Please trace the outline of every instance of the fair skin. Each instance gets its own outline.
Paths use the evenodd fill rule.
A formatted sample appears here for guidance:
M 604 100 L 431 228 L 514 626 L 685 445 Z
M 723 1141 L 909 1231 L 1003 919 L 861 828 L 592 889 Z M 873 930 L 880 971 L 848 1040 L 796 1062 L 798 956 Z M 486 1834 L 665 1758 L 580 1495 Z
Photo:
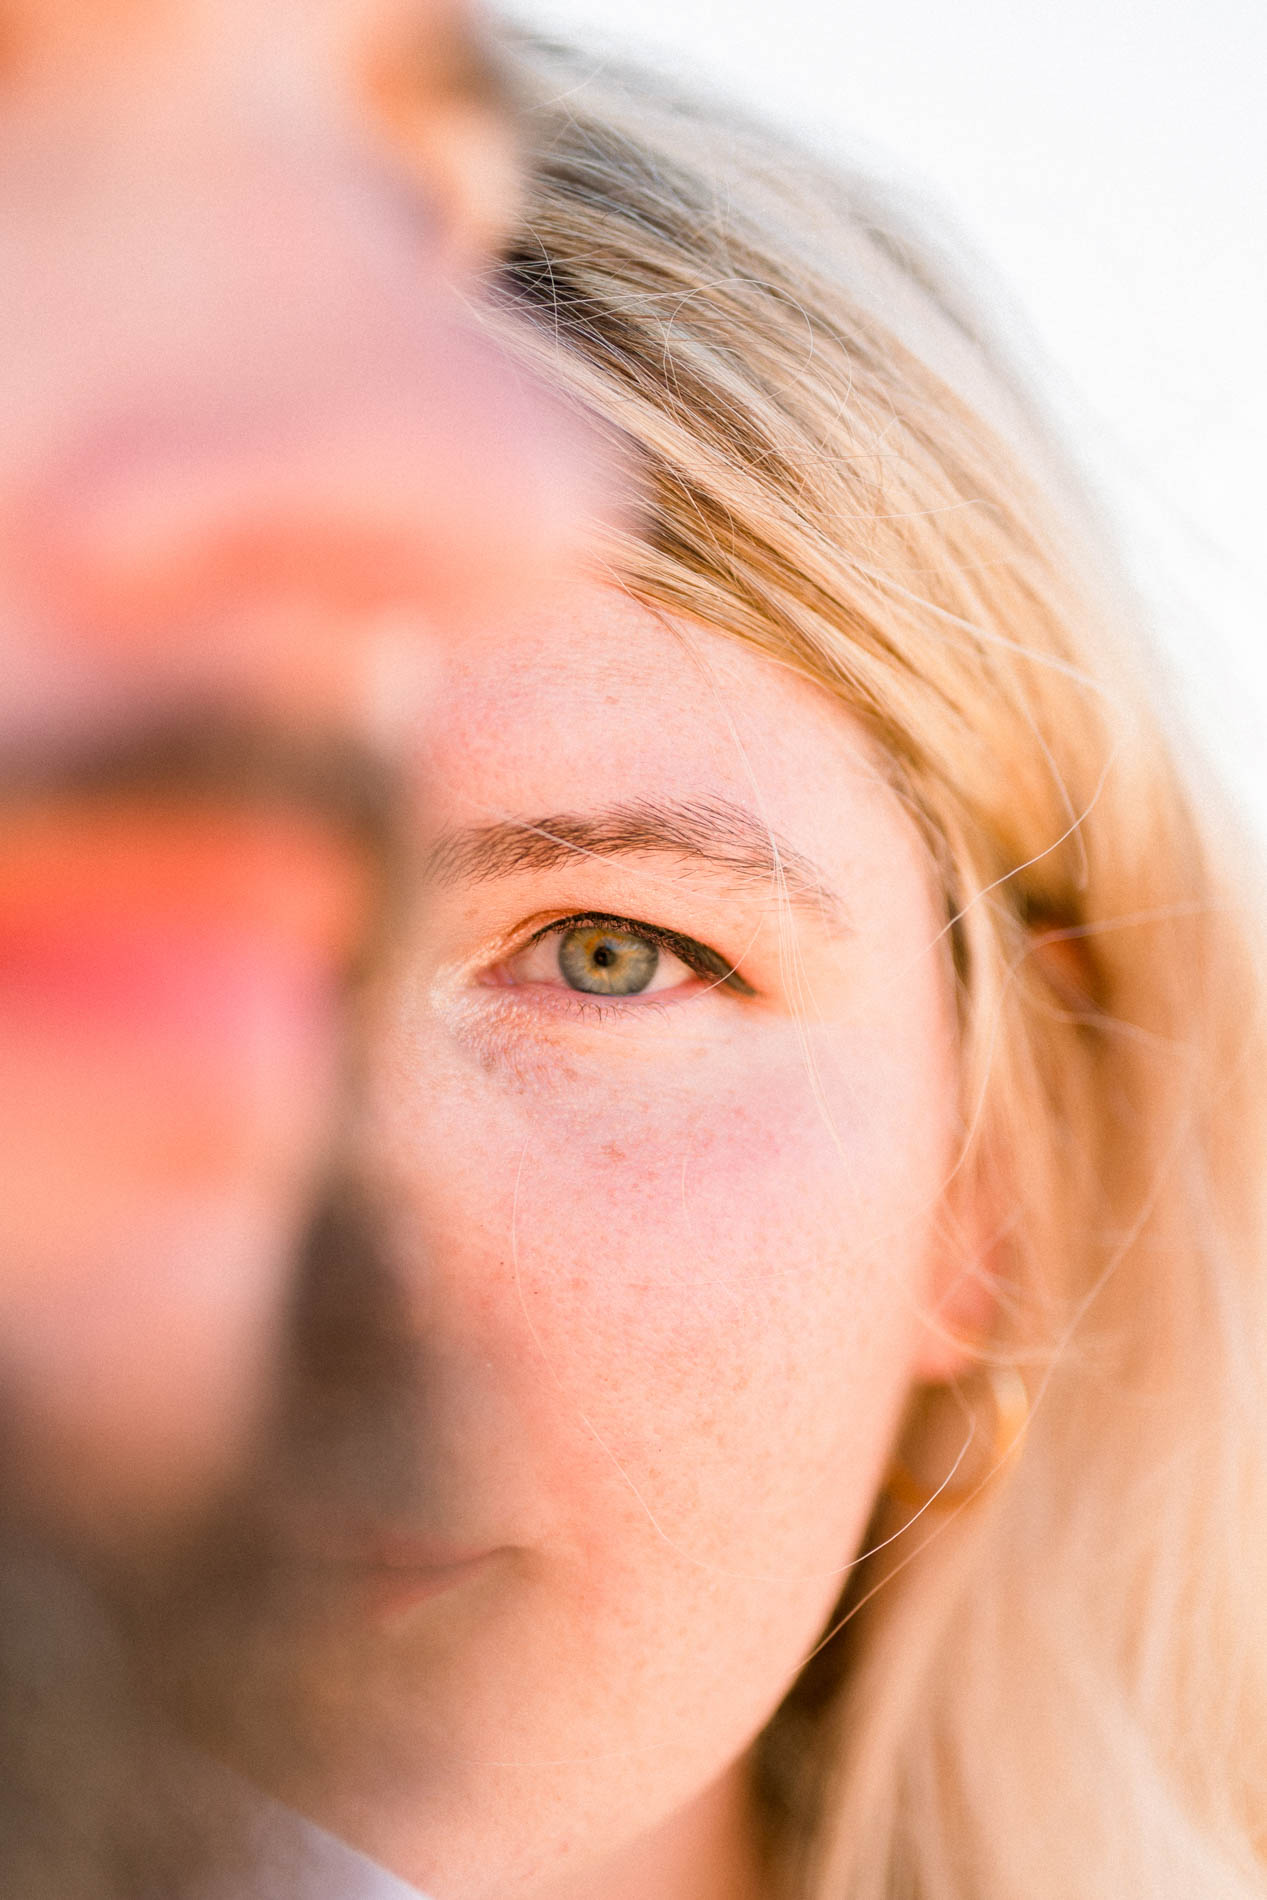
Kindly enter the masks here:
M 673 624 L 612 590 L 575 586 L 538 612 L 502 617 L 444 645 L 415 739 L 416 824 L 430 882 L 374 1004 L 364 1115 L 346 1164 L 360 1204 L 373 1210 L 374 1251 L 329 1262 L 275 1454 L 252 1503 L 276 1543 L 258 1595 L 199 1613 L 186 1596 L 150 1653 L 206 1740 L 276 1791 L 443 1900 L 732 1900 L 757 1887 L 743 1792 L 743 1757 L 826 1622 L 862 1538 L 911 1384 L 952 1376 L 974 1314 L 964 1251 L 944 1239 L 957 1136 L 954 1015 L 941 907 L 916 833 L 861 731 L 823 691 L 756 652 L 685 620 Z M 783 857 L 783 894 L 763 858 L 773 833 Z

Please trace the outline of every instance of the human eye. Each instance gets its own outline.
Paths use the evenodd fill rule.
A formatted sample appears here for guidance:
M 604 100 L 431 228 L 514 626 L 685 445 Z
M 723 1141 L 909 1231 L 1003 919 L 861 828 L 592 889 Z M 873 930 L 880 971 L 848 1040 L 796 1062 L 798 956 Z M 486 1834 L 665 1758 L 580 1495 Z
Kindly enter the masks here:
M 493 974 L 496 980 L 512 986 L 537 985 L 597 998 L 620 999 L 689 991 L 697 986 L 724 987 L 741 994 L 753 995 L 752 989 L 728 960 L 710 947 L 677 932 L 612 914 L 569 916 L 538 929 L 523 947 L 504 959 Z

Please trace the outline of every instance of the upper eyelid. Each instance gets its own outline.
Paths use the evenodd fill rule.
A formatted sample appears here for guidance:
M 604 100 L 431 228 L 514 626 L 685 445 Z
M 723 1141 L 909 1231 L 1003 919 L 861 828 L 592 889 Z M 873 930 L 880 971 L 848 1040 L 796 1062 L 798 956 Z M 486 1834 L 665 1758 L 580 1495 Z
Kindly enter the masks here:
M 709 946 L 682 933 L 614 913 L 602 912 L 579 912 L 555 919 L 537 929 L 528 939 L 523 948 L 531 947 L 552 935 L 569 929 L 609 926 L 628 935 L 640 936 L 675 955 L 696 975 L 713 979 L 714 986 L 730 988 L 744 996 L 754 996 L 756 991 L 732 964 Z

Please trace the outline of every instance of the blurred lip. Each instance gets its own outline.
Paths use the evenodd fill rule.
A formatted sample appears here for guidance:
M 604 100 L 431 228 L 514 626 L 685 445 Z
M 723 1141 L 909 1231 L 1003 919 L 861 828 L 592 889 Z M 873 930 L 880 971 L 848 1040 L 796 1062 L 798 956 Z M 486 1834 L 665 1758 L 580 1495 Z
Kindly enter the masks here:
M 23 800 L 0 816 L 0 1006 L 21 1009 L 23 1017 L 120 1024 L 151 1036 L 175 1029 L 233 1034 L 235 1014 L 279 982 L 296 991 L 320 987 L 346 968 L 365 932 L 372 905 L 372 872 L 363 852 L 316 815 L 297 809 L 222 805 L 205 798 L 84 797 L 72 794 Z
M 281 989 L 310 996 L 352 972 L 375 947 L 397 844 L 394 779 L 381 763 L 350 742 L 192 721 L 134 733 L 101 751 L 59 761 L 46 776 L 19 773 L 0 786 L 0 1007 L 32 1019 L 119 1024 L 152 1037 L 166 1029 L 212 1029 L 240 1036 L 250 1024 L 245 1003 Z
M 445 1545 L 401 1533 L 376 1531 L 336 1533 L 307 1540 L 296 1553 L 300 1567 L 350 1596 L 358 1608 L 375 1620 L 391 1622 L 415 1606 L 479 1579 L 502 1553 L 502 1547 L 489 1545 L 478 1547 Z

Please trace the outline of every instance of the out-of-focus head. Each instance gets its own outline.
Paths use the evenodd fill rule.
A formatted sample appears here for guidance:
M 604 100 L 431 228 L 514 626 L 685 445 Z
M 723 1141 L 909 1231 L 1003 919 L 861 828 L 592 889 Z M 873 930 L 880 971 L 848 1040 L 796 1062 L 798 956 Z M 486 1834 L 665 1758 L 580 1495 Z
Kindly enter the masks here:
M 1262 1765 L 1184 1641 L 1176 1579 L 1247 1630 L 1254 1563 L 1235 1562 L 1226 1504 L 1245 1474 L 1230 1391 L 1258 1392 L 1247 1135 L 1258 1112 L 1229 995 L 1250 993 L 1239 922 L 1159 721 L 1097 533 L 969 300 L 880 194 L 660 85 L 537 48 L 526 51 L 528 183 L 504 278 L 508 307 L 536 329 L 530 359 L 628 440 L 651 503 L 642 530 L 606 544 L 604 571 L 526 614 L 473 623 L 447 648 L 416 743 L 426 897 L 375 1000 L 364 1119 L 347 1154 L 347 1192 L 310 1260 L 287 1416 L 258 1498 L 264 1545 L 171 1602 L 154 1667 L 222 1751 L 425 1886 L 468 1900 L 759 1892 L 972 1895 L 1147 1890 L 1181 1834 L 1209 1892 Z M 1034 1406 L 1023 1448 L 996 1471 L 987 1373 L 1019 1368 Z M 917 1481 L 978 1493 L 968 1508 L 915 1511 L 884 1478 L 894 1452 Z M 1170 1810 L 1163 1770 L 1181 1757 L 1192 1772 Z M 1087 1824 L 1067 1826 L 1071 1772 Z
M 292 1254 L 340 1113 L 352 1024 L 351 982 L 381 932 L 384 867 L 395 832 L 400 737 L 426 696 L 430 644 L 470 613 L 525 596 L 573 555 L 609 484 L 589 435 L 478 330 L 478 276 L 515 203 L 515 111 L 491 41 L 459 0 L 317 0 L 317 4 L 6 2 L 0 11 L 0 999 L 0 1405 L 31 1502 L 56 1522 L 165 1512 L 233 1466 L 253 1404 L 263 1396 Z

